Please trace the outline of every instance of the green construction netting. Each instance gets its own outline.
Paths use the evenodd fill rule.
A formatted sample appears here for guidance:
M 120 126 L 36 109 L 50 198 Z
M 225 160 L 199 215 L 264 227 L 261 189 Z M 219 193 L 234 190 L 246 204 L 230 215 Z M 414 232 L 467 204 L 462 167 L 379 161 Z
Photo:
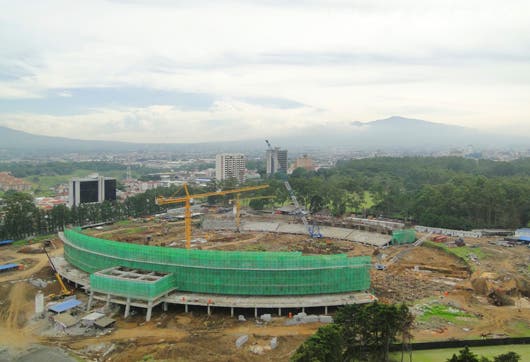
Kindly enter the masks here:
M 100 273 L 95 273 L 90 275 L 90 285 L 92 290 L 106 294 L 109 293 L 115 295 L 147 300 L 152 300 L 163 295 L 174 288 L 175 284 L 174 276 L 171 274 L 167 275 L 156 281 L 129 280 L 118 278 Z
M 363 291 L 370 288 L 370 268 L 371 260 L 370 256 L 350 257 L 343 255 L 303 255 L 298 252 L 242 252 L 203 250 L 192 250 L 131 244 L 101 239 L 85 235 L 78 229 L 65 230 L 66 241 L 65 246 L 65 257 L 68 262 L 89 273 L 113 267 L 120 266 L 173 274 L 175 288 L 181 291 L 221 294 L 252 295 L 295 295 L 318 294 Z
M 413 243 L 416 239 L 416 231 L 413 229 L 406 229 L 402 230 L 397 230 L 393 231 L 392 242 L 394 244 L 404 244 Z

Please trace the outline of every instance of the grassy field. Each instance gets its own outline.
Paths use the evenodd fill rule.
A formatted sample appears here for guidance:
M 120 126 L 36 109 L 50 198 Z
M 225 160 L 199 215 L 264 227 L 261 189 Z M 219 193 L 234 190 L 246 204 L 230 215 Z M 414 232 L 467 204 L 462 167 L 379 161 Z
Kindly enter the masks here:
M 454 323 L 457 319 L 466 318 L 476 318 L 470 314 L 460 310 L 441 304 L 435 304 L 433 305 L 425 305 L 423 314 L 418 318 L 423 321 L 427 321 L 433 318 L 443 319 Z
M 530 345 L 508 345 L 504 346 L 478 347 L 471 348 L 471 351 L 477 355 L 486 357 L 492 360 L 494 356 L 512 351 L 518 353 L 521 357 L 521 362 L 530 362 Z M 442 349 L 419 351 L 413 352 L 412 361 L 429 362 L 444 362 L 454 354 L 458 354 L 460 347 L 455 349 Z M 394 361 L 401 361 L 401 353 L 393 353 L 391 355 Z M 403 360 L 408 361 L 408 357 Z
M 50 188 L 62 183 L 66 183 L 73 177 L 85 177 L 96 172 L 89 170 L 80 169 L 70 174 L 64 175 L 42 176 L 34 175 L 36 176 L 29 176 L 23 179 L 29 182 L 42 189 L 46 189 Z M 108 177 L 114 177 L 118 179 L 124 179 L 126 171 L 122 170 L 116 170 L 114 171 L 107 171 L 103 174 Z

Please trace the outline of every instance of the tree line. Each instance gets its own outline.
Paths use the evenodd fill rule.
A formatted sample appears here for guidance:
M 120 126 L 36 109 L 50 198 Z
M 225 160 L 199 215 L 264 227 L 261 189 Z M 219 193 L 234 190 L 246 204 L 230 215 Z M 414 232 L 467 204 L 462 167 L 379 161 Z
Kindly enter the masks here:
M 309 172 L 303 169 L 296 169 L 292 175 L 276 175 L 264 181 L 271 186 L 252 195 L 275 195 L 274 199 L 254 200 L 249 203 L 251 207 L 258 209 L 273 205 L 278 206 L 291 202 L 283 181 L 289 179 L 300 203 L 313 213 L 325 210 L 338 217 L 352 213 L 397 218 L 408 222 L 430 226 L 460 229 L 485 228 L 515 228 L 528 225 L 530 218 L 530 159 L 523 159 L 511 162 L 497 162 L 485 160 L 471 160 L 455 157 L 411 157 L 397 158 L 383 157 L 338 162 L 336 167 Z M 0 226 L 0 235 L 5 238 L 23 238 L 31 235 L 56 232 L 68 224 L 80 225 L 155 214 L 165 210 L 154 203 L 156 195 L 169 196 L 181 191 L 174 186 L 150 191 L 128 198 L 124 203 L 108 202 L 100 204 L 87 204 L 70 209 L 65 206 L 57 206 L 50 210 L 44 211 L 36 208 L 30 195 L 8 192 L 4 196 L 3 222 Z M 213 182 L 204 188 L 192 188 L 193 192 L 203 192 L 242 186 L 231 180 L 221 183 Z M 207 198 L 209 203 L 227 204 L 233 196 Z M 93 166 L 101 170 L 101 163 L 97 162 Z
M 162 212 L 163 208 L 157 205 L 155 201 L 156 196 L 171 196 L 179 190 L 173 186 L 169 188 L 159 188 L 155 190 L 149 190 L 143 193 L 130 197 L 123 202 L 107 201 L 100 203 L 81 204 L 77 207 L 70 208 L 65 205 L 55 205 L 50 211 L 37 208 L 31 195 L 27 193 L 9 191 L 4 194 L 3 221 L 0 225 L 0 237 L 4 239 L 21 239 L 37 235 L 45 235 L 64 230 L 65 225 L 82 225 L 121 220 L 131 217 L 147 216 Z
M 527 225 L 530 220 L 530 158 L 507 162 L 498 162 L 487 160 L 473 160 L 456 157 L 406 157 L 400 158 L 382 157 L 368 159 L 341 161 L 333 168 L 323 169 L 313 172 L 297 169 L 288 179 L 304 205 L 313 212 L 324 209 L 336 216 L 340 216 L 351 213 L 397 218 L 413 223 L 437 227 L 461 229 L 484 228 L 514 228 Z M 282 195 L 283 191 L 281 183 L 274 192 Z M 272 179 L 272 185 L 276 182 L 281 180 Z M 365 198 L 370 196 L 369 205 Z M 283 200 L 281 196 L 276 200 Z

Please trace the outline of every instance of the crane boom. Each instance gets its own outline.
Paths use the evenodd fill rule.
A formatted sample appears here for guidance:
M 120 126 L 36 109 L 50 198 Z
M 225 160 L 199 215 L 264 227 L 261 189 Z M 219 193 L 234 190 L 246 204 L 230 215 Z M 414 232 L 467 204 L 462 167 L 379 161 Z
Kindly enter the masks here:
M 177 203 L 184 202 L 189 198 L 195 199 L 196 198 L 203 198 L 211 196 L 219 196 L 231 194 L 251 191 L 264 189 L 269 187 L 269 185 L 250 186 L 237 189 L 210 192 L 191 195 L 189 193 L 186 184 L 184 186 L 187 195 L 185 196 L 173 198 L 173 197 L 168 198 L 160 196 L 156 198 L 156 205 L 164 205 Z
M 298 214 L 309 234 L 313 238 L 320 238 L 323 236 L 320 232 L 319 227 L 314 224 L 314 223 L 310 225 L 303 211 L 300 206 L 295 194 L 289 182 L 285 180 L 284 184 L 292 200 L 295 207 L 295 213 Z
M 50 265 L 59 284 L 61 288 L 62 294 L 62 296 L 68 296 L 73 294 L 73 291 L 68 289 L 64 283 L 61 276 L 60 275 L 53 262 L 45 247 L 43 247 L 43 249 L 48 259 Z
M 299 215 L 303 223 L 308 230 L 309 230 L 309 224 L 302 210 L 291 186 L 289 182 L 285 180 L 284 184 L 292 200 L 295 207 L 295 213 Z
M 186 247 L 188 250 L 191 246 L 191 200 L 198 198 L 203 198 L 211 196 L 219 196 L 231 194 L 251 191 L 264 189 L 269 187 L 269 185 L 248 186 L 237 189 L 210 192 L 191 195 L 188 189 L 187 184 L 183 184 L 186 195 L 181 197 L 171 197 L 167 198 L 161 196 L 157 197 L 155 201 L 157 205 L 164 205 L 185 202 L 185 227 Z
M 295 213 L 298 214 L 309 234 L 313 238 L 321 238 L 323 234 L 321 234 L 318 226 L 314 224 L 314 223 L 310 225 L 300 206 L 295 194 L 289 182 L 287 180 L 283 182 L 285 186 L 295 207 Z M 273 165 L 271 167 L 272 174 L 275 166 L 279 164 L 277 155 L 277 153 L 272 161 Z M 266 139 L 265 141 L 268 147 L 268 150 L 271 151 L 273 150 L 271 143 Z

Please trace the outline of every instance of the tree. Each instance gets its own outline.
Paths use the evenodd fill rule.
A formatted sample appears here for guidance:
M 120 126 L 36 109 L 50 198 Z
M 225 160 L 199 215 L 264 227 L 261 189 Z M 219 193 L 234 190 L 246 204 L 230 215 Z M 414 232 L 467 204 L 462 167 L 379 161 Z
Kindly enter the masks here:
M 4 196 L 5 204 L 4 231 L 7 236 L 18 239 L 32 235 L 41 230 L 36 230 L 36 226 L 40 221 L 40 214 L 33 201 L 32 196 L 26 193 L 16 192 L 7 192 Z
M 311 197 L 310 204 L 310 212 L 311 214 L 316 213 L 322 210 L 324 205 L 324 200 L 321 196 L 317 195 L 313 195 L 315 196 Z
M 459 355 L 454 354 L 451 358 L 447 359 L 447 362 L 480 362 L 479 357 L 468 349 L 470 348 L 466 346 L 465 348 L 459 351 Z
M 495 357 L 494 358 L 494 362 L 519 362 L 521 358 L 522 357 L 518 354 L 514 352 L 507 352 L 509 353 L 502 354 Z
M 397 341 L 397 335 L 401 333 L 402 339 L 402 343 L 405 339 L 410 340 L 410 329 L 412 325 L 413 317 L 406 305 L 397 306 L 395 305 L 387 305 L 376 302 L 368 305 L 347 305 L 339 309 L 335 317 L 336 323 L 340 326 L 345 344 L 343 356 L 345 360 L 365 360 L 388 361 L 390 345 Z
M 335 362 L 343 360 L 342 356 L 343 346 L 342 336 L 338 325 L 334 324 L 330 324 L 319 328 L 317 332 L 307 340 L 298 348 L 293 356 L 292 355 L 291 361 L 296 362 Z

